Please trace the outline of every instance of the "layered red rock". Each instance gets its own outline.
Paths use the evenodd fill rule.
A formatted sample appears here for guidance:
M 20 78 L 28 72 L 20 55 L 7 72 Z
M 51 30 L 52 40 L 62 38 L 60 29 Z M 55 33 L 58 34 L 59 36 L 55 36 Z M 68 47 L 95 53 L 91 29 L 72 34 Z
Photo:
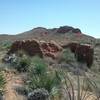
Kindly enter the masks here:
M 42 42 L 41 43 L 41 47 L 43 52 L 45 56 L 48 56 L 54 59 L 56 58 L 58 52 L 62 50 L 62 47 L 57 44 L 57 43 L 53 41 L 49 42 L 44 42 L 46 41 Z
M 93 61 L 93 55 L 94 51 L 92 47 L 89 45 L 84 45 L 77 43 L 70 43 L 66 45 L 63 45 L 62 47 L 55 42 L 53 41 L 48 42 L 44 41 L 30 40 L 24 40 L 22 41 L 15 41 L 12 45 L 9 51 L 8 50 L 8 55 L 13 53 L 17 53 L 16 52 L 21 50 L 25 51 L 28 55 L 33 56 L 37 55 L 41 57 L 46 56 L 50 57 L 54 59 L 56 58 L 58 53 L 63 50 L 61 49 L 64 48 L 70 48 L 70 49 L 75 55 L 75 56 L 79 62 L 83 62 L 87 63 L 87 66 L 90 67 L 92 65 Z
M 87 63 L 87 66 L 90 67 L 91 66 L 93 62 L 93 58 L 94 50 L 92 47 L 92 46 L 84 44 L 74 43 L 69 43 L 68 45 L 64 45 L 61 47 L 66 48 L 70 48 L 70 49 L 75 55 L 75 56 L 79 62 L 83 62 Z
M 12 45 L 9 51 L 8 50 L 8 54 L 16 53 L 16 52 L 21 50 L 25 51 L 28 55 L 33 56 L 37 55 L 41 57 L 46 56 L 52 57 L 54 60 L 56 58 L 56 54 L 63 49 L 57 44 L 53 41 L 49 42 L 42 41 L 32 40 L 24 40 L 22 41 L 15 41 Z
M 21 41 L 15 41 L 12 45 L 9 51 L 8 50 L 8 54 L 16 53 L 16 52 L 21 50 L 25 51 L 28 55 L 33 56 L 37 55 L 41 57 L 43 57 L 43 54 L 38 41 L 34 40 L 25 40 Z

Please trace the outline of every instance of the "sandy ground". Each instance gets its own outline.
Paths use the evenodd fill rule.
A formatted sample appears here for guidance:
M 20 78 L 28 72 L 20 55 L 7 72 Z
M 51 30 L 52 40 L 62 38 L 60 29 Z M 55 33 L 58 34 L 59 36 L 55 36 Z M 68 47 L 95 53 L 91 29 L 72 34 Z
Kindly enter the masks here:
M 22 86 L 24 84 L 23 77 L 23 76 L 16 74 L 15 74 L 11 72 L 7 72 L 5 75 L 7 83 L 6 84 L 5 91 L 4 100 L 26 100 L 25 96 L 21 95 L 18 94 L 14 88 L 14 86 L 18 85 L 16 86 Z

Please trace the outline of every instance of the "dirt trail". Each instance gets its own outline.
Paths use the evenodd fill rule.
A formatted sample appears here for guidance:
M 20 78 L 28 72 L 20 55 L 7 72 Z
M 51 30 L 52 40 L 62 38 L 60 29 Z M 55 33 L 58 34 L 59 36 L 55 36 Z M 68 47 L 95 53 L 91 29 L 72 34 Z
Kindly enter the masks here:
M 26 99 L 23 95 L 19 95 L 14 88 L 14 87 L 19 86 L 19 87 L 24 85 L 23 76 L 16 74 L 15 74 L 11 72 L 7 72 L 5 75 L 7 83 L 6 84 L 5 92 L 4 99 L 5 100 L 26 100 Z

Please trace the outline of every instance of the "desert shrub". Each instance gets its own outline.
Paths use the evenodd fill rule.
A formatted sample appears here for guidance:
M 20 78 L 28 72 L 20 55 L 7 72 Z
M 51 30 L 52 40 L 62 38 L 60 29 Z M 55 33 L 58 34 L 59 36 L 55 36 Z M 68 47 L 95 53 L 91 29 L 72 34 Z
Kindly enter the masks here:
M 4 87 L 6 82 L 2 73 L 0 71 L 0 94 L 1 96 L 4 90 Z
M 75 59 L 74 53 L 71 52 L 70 49 L 65 49 L 64 51 L 63 49 L 62 55 L 60 57 L 60 62 L 64 62 L 69 63 L 77 61 Z
M 82 77 L 78 76 L 80 75 L 73 76 L 66 72 L 62 70 L 61 70 L 63 74 L 63 82 L 64 86 L 63 84 L 64 97 L 68 99 L 66 100 L 89 100 L 89 98 L 91 98 L 95 100 L 99 100 L 100 98 L 100 96 L 98 96 L 99 91 L 98 93 L 97 89 L 98 90 L 96 83 L 92 80 L 86 75 L 85 75 Z
M 49 100 L 48 97 L 49 99 L 49 95 L 48 91 L 42 88 L 43 89 L 35 89 L 33 92 L 29 93 L 28 98 L 28 100 Z
M 37 56 L 33 57 L 31 60 L 31 64 L 29 70 L 30 73 L 33 77 L 33 74 L 35 74 L 39 75 L 44 74 L 47 70 L 48 65 L 46 63 L 43 59 Z
M 28 71 L 30 65 L 30 61 L 31 62 L 29 57 L 26 55 L 21 56 L 23 57 L 15 56 L 15 58 L 13 58 L 12 62 L 11 60 L 11 66 L 13 66 L 16 70 L 20 72 L 24 72 Z
M 1 42 L 0 43 L 0 49 L 2 50 L 9 49 L 11 47 L 12 43 L 11 41 L 6 40 Z
M 37 88 L 44 88 L 50 92 L 51 92 L 53 88 L 58 86 L 60 84 L 60 80 L 58 76 L 58 73 L 56 72 L 47 72 L 47 73 L 40 75 L 33 75 L 33 77 L 31 77 L 29 85 L 29 88 L 33 90 Z
M 61 81 L 61 78 L 58 72 L 59 71 L 54 70 L 56 71 L 48 71 L 48 67 L 44 60 L 38 57 L 36 57 L 32 59 L 32 63 L 30 67 L 29 76 L 28 87 L 29 93 L 32 92 L 32 94 L 35 90 L 39 89 L 43 89 L 42 88 L 46 90 L 47 92 L 48 90 L 49 95 L 53 95 L 57 93 L 59 89 L 58 89 L 60 85 Z

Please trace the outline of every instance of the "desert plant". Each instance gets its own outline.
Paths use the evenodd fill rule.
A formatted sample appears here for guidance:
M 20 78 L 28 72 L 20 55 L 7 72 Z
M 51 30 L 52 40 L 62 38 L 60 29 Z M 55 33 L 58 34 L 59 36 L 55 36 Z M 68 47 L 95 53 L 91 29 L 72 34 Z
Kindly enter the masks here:
M 2 95 L 4 88 L 6 82 L 2 73 L 0 71 L 0 95 Z
M 62 62 L 71 63 L 76 61 L 74 54 L 75 53 L 72 53 L 70 49 L 64 49 L 60 58 L 60 62 Z
M 28 98 L 28 100 L 49 100 L 48 97 L 49 99 L 49 95 L 48 91 L 42 88 L 40 89 L 35 89 L 33 92 L 29 93 Z
M 32 76 L 34 75 L 32 74 L 42 75 L 40 74 L 45 74 L 45 73 L 47 70 L 48 65 L 46 63 L 43 59 L 37 56 L 33 57 L 33 59 L 32 57 L 30 66 L 29 71 Z
M 17 68 L 17 71 L 21 72 L 25 72 L 28 71 L 29 65 L 30 67 L 30 62 L 31 62 L 29 57 L 26 55 L 21 56 L 23 57 L 15 56 L 15 58 L 13 58 L 11 62 L 11 66 L 13 66 L 16 70 Z
M 9 49 L 11 46 L 12 42 L 7 40 L 0 42 L 0 46 L 2 50 Z
M 52 90 L 56 87 L 56 88 L 60 85 L 60 81 L 61 81 L 59 77 L 58 72 L 47 72 L 47 73 L 40 75 L 33 75 L 32 79 L 31 77 L 28 87 L 29 85 L 30 90 L 33 90 L 39 88 L 43 88 L 47 90 L 48 90 L 48 92 L 52 94 Z
M 32 63 L 30 67 L 29 75 L 30 77 L 29 76 L 28 88 L 30 92 L 33 92 L 34 90 L 43 88 L 44 90 L 45 88 L 46 92 L 47 90 L 50 96 L 57 94 L 57 93 L 59 89 L 58 89 L 60 85 L 61 81 L 61 78 L 58 72 L 59 71 L 54 70 L 56 71 L 48 71 L 48 67 L 46 63 L 45 64 L 44 60 L 38 57 L 36 57 L 32 59 Z
M 89 78 L 89 77 L 85 75 L 84 78 L 80 78 L 80 77 L 77 73 L 76 79 L 75 77 L 76 81 L 77 86 L 76 84 L 75 86 L 75 83 L 73 79 L 72 80 L 72 76 L 71 76 L 66 72 L 63 71 L 63 85 L 64 83 L 63 89 L 66 94 L 66 100 L 88 100 L 90 97 L 94 99 L 95 100 L 99 100 L 100 98 L 97 94 L 98 94 L 97 87 L 96 83 Z M 87 84 L 88 82 L 88 86 L 86 87 L 85 87 Z M 92 91 L 89 90 L 92 89 Z

